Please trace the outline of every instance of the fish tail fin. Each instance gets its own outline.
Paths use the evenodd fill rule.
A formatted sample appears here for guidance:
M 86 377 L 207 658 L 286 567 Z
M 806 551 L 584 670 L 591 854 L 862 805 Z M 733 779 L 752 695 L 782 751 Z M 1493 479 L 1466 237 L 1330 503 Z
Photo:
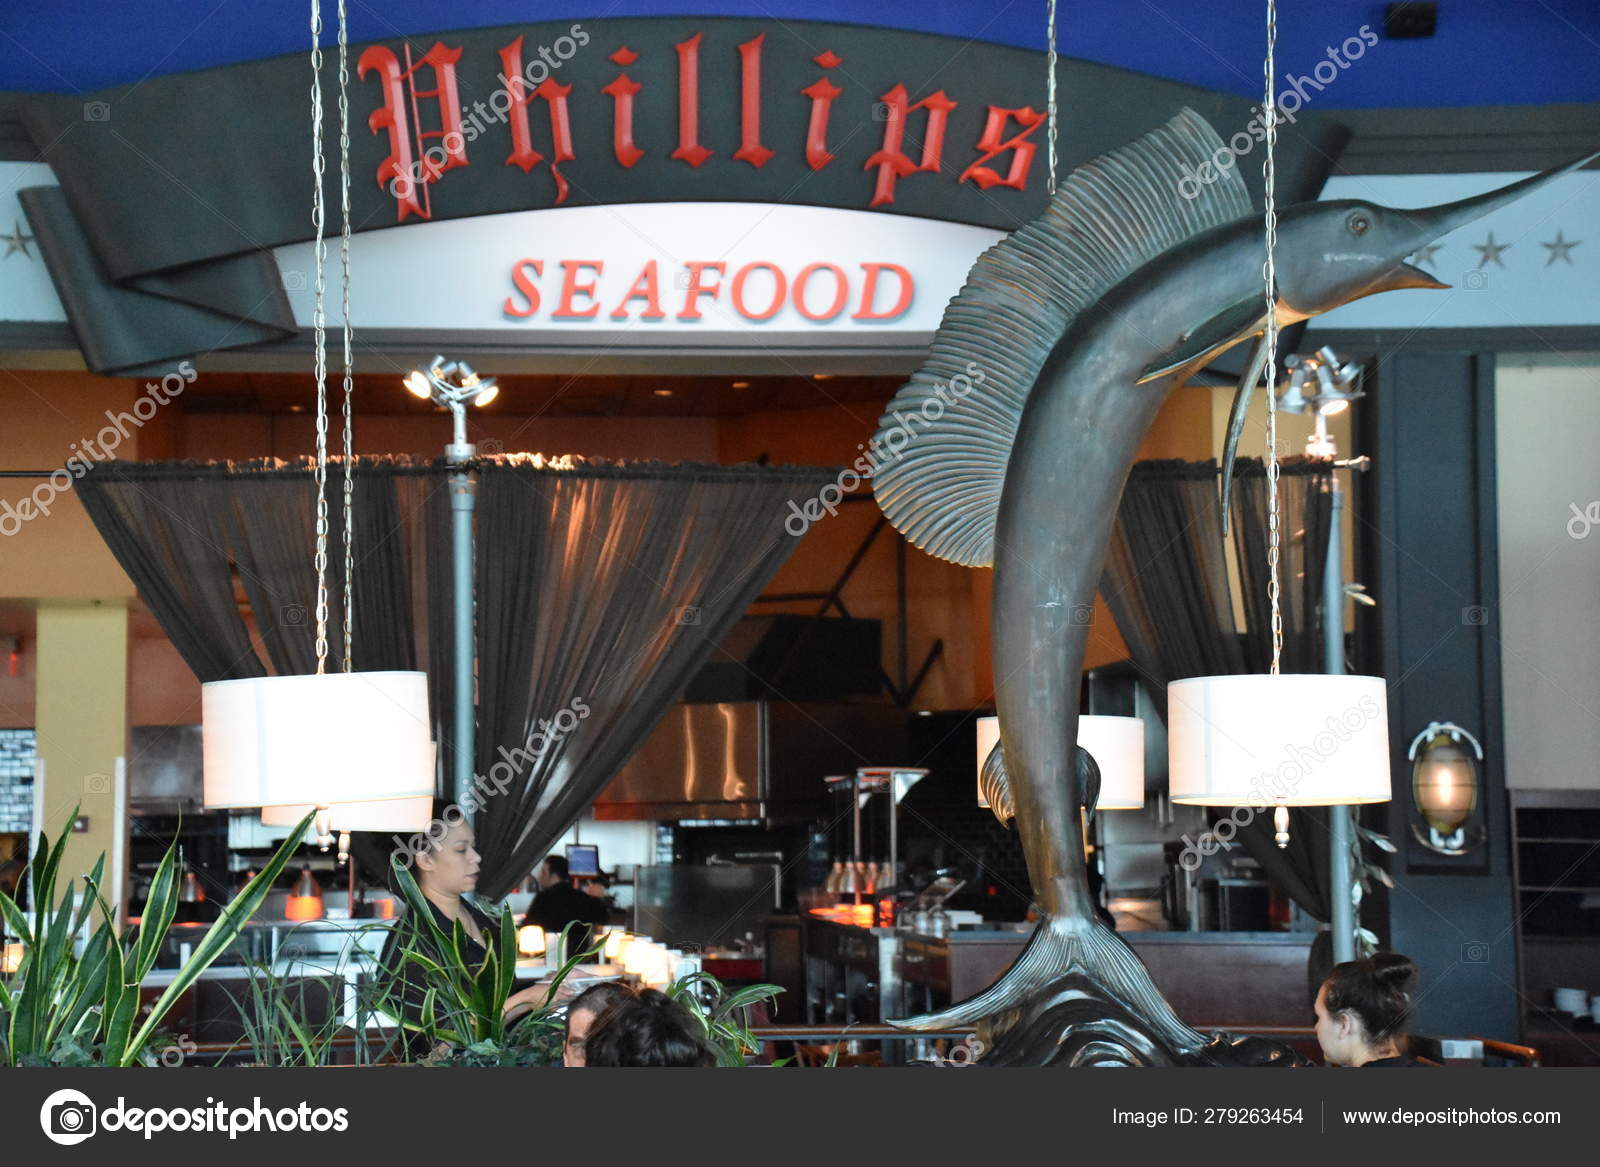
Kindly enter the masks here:
M 1042 921 L 1014 963 L 994 984 L 978 995 L 942 1011 L 887 1022 L 899 1028 L 909 1030 L 932 1030 L 975 1023 L 1020 1007 L 1033 996 L 1040 993 L 1065 970 L 1071 966 L 1077 942 L 1073 922 L 1047 917 Z
M 999 822 L 1005 827 L 1015 816 L 1015 806 L 1011 789 L 1011 781 L 1002 742 L 997 740 L 983 763 L 979 779 L 979 792 Z M 1093 757 L 1079 745 L 1076 749 L 1076 780 L 1079 786 L 1079 800 L 1090 819 L 1094 818 L 1101 785 L 1101 773 Z
M 930 1031 L 985 1021 L 1022 1008 L 1046 996 L 1057 983 L 1075 974 L 1088 978 L 1109 999 L 1141 1019 L 1152 1034 L 1176 1050 L 1198 1049 L 1208 1040 L 1180 1020 L 1155 985 L 1141 960 L 1119 935 L 1099 920 L 1083 921 L 1045 917 L 1013 965 L 988 990 L 942 1011 L 887 1022 L 898 1028 L 911 1031 Z

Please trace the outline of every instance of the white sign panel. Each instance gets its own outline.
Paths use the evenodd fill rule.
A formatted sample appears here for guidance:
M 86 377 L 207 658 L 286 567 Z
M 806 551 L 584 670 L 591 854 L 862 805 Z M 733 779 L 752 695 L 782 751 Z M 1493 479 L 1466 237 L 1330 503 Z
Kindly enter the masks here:
M 622 331 L 646 343 L 695 343 L 700 336 L 765 345 L 781 335 L 783 342 L 835 346 L 930 335 L 978 254 L 1002 235 L 993 229 L 870 212 L 805 206 L 739 203 L 664 203 L 547 209 L 399 227 L 358 235 L 353 242 L 352 316 L 358 327 L 411 330 L 454 329 L 524 335 L 535 345 L 552 332 L 569 339 L 589 333 L 611 345 Z M 276 253 L 300 324 L 310 326 L 312 245 L 279 248 Z

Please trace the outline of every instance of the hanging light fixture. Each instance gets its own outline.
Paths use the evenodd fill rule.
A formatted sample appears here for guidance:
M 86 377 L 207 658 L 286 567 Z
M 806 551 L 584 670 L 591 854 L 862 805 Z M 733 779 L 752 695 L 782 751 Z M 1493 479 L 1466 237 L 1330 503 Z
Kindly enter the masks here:
M 202 688 L 204 799 L 207 809 L 267 806 L 318 807 L 432 796 L 435 770 L 425 674 L 417 671 L 357 672 L 353 669 L 353 544 L 352 329 L 349 304 L 350 254 L 347 27 L 344 7 L 339 10 L 339 80 L 342 227 L 341 242 L 343 317 L 343 549 L 344 553 L 343 672 L 328 672 L 327 374 L 322 120 L 320 0 L 312 0 L 313 217 L 317 266 L 314 309 L 316 416 L 315 482 L 316 669 L 313 674 L 248 678 L 206 683 Z M 321 831 L 323 847 L 331 843 L 330 831 Z
M 1189 678 L 1172 682 L 1168 691 L 1171 800 L 1175 803 L 1235 807 L 1273 807 L 1276 841 L 1281 848 L 1289 842 L 1287 807 L 1387 801 L 1390 796 L 1386 685 L 1382 678 L 1335 674 L 1281 674 L 1283 636 L 1279 578 L 1281 537 L 1277 432 L 1278 395 L 1270 390 L 1267 394 L 1268 593 L 1271 615 L 1271 654 L 1269 674 Z M 1279 308 L 1275 262 L 1276 233 L 1275 150 L 1278 117 L 1274 91 L 1276 26 L 1276 0 L 1268 0 L 1265 113 L 1264 186 L 1265 261 L 1264 266 L 1265 376 L 1268 389 L 1276 388 Z M 1348 884 L 1348 848 L 1333 845 L 1331 883 Z M 1335 922 L 1336 953 L 1348 940 L 1354 926 L 1340 916 Z M 1333 386 L 1334 359 L 1318 364 Z M 1348 907 L 1348 897 L 1334 894 L 1337 913 Z
M 1327 426 L 1327 418 L 1348 409 L 1351 402 L 1365 396 L 1361 387 L 1362 367 L 1355 363 L 1342 364 L 1331 348 L 1325 346 L 1308 356 L 1293 354 L 1285 358 L 1284 364 L 1289 373 L 1287 383 L 1278 390 L 1277 409 L 1298 414 L 1312 412 L 1315 427 L 1306 440 L 1306 456 L 1331 458 L 1336 456 L 1337 450 Z
M 1141 718 L 1097 715 L 1081 715 L 1078 724 L 1078 743 L 1094 758 L 1101 775 L 1100 790 L 1094 810 L 1134 810 L 1143 808 L 1145 789 L 1144 747 L 1144 724 Z M 983 793 L 981 779 L 983 765 L 999 739 L 998 718 L 994 716 L 976 718 L 977 740 L 978 806 L 987 808 L 989 804 Z
M 311 873 L 309 866 L 304 866 L 292 892 L 285 905 L 285 918 L 290 920 L 305 921 L 320 919 L 325 916 L 325 907 L 321 887 Z
M 1386 802 L 1391 797 L 1385 683 L 1382 678 L 1346 675 L 1274 673 L 1189 678 L 1169 684 L 1170 797 L 1177 804 L 1259 808 Z
M 1432 722 L 1411 741 L 1406 757 L 1413 762 L 1412 796 L 1423 824 L 1412 823 L 1412 833 L 1423 845 L 1440 854 L 1455 856 L 1466 854 L 1484 843 L 1488 833 L 1483 823 L 1469 824 L 1479 805 L 1480 784 L 1477 765 L 1484 757 L 1482 745 L 1470 732 L 1452 722 Z

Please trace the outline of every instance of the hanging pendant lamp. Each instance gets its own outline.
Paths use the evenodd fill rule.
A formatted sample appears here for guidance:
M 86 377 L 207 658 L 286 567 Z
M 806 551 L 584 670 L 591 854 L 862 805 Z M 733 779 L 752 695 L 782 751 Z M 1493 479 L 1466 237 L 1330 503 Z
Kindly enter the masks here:
M 1271 614 L 1271 660 L 1269 674 L 1198 677 L 1170 682 L 1168 692 L 1170 797 L 1174 803 L 1236 807 L 1273 807 L 1278 846 L 1289 842 L 1287 807 L 1382 802 L 1391 798 L 1386 690 L 1383 678 L 1338 674 L 1282 674 L 1280 669 L 1283 638 L 1279 574 L 1281 537 L 1277 432 L 1277 352 L 1280 322 L 1275 259 L 1276 232 L 1275 161 L 1277 110 L 1274 96 L 1276 4 L 1268 0 L 1264 164 L 1265 249 L 1264 288 L 1268 511 L 1268 592 Z
M 291 826 L 309 806 L 324 810 L 342 804 L 431 797 L 435 788 L 435 759 L 425 673 L 416 671 L 357 672 L 353 668 L 353 544 L 352 329 L 349 304 L 350 270 L 348 51 L 345 9 L 339 8 L 339 82 L 341 169 L 341 288 L 343 300 L 343 489 L 344 537 L 343 672 L 328 672 L 327 362 L 321 74 L 322 68 L 320 0 L 311 0 L 311 30 L 314 254 L 317 262 L 314 311 L 316 416 L 315 482 L 316 673 L 214 681 L 202 686 L 204 801 L 207 808 L 296 807 Z

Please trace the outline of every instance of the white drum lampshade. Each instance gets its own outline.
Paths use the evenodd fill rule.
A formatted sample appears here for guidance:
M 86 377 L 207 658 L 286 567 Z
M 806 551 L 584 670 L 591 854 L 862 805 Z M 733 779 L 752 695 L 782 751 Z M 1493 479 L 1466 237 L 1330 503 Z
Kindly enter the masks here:
M 976 719 L 977 750 L 976 748 L 977 803 L 979 807 L 987 808 L 991 805 L 984 796 L 981 780 L 984 765 L 989 755 L 999 740 L 998 716 L 987 716 Z
M 1318 674 L 1244 674 L 1183 679 L 1170 683 L 1168 693 L 1170 793 L 1173 803 L 1218 806 L 1311 806 L 1382 802 L 1391 799 L 1390 758 L 1385 681 L 1378 677 Z
M 332 834 L 347 831 L 366 831 L 412 833 L 424 831 L 431 823 L 433 796 L 425 796 L 332 804 L 324 809 L 318 823 L 319 828 L 325 824 L 327 833 Z M 271 827 L 292 827 L 306 815 L 318 808 L 310 804 L 287 804 L 263 807 L 260 818 L 263 825 Z
M 432 797 L 435 784 L 435 765 L 425 672 L 387 671 L 263 677 L 212 682 L 202 685 L 204 796 L 207 809 L 278 806 L 327 807 L 334 804 Z
M 1084 715 L 1078 721 L 1078 742 L 1095 760 L 1101 774 L 1101 786 L 1095 810 L 1141 809 L 1144 803 L 1144 724 L 1140 718 Z M 998 717 L 977 718 L 977 773 L 981 776 L 983 765 L 999 738 Z M 986 808 L 989 804 L 983 797 L 980 783 L 977 804 Z
M 1082 715 L 1078 724 L 1078 744 L 1093 757 L 1100 771 L 1100 791 L 1095 810 L 1135 810 L 1143 808 L 1145 792 L 1144 739 L 1144 721 L 1138 717 Z

